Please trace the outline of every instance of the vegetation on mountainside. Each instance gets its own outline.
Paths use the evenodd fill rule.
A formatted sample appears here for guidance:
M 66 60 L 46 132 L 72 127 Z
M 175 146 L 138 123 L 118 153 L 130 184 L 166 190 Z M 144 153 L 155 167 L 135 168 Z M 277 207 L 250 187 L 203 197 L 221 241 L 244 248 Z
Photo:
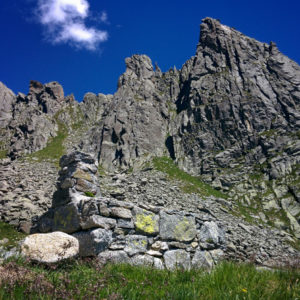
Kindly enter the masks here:
M 300 292 L 300 271 L 296 269 L 278 271 L 258 270 L 253 265 L 224 262 L 217 266 L 211 273 L 201 270 L 193 270 L 187 271 L 177 270 L 173 271 L 159 270 L 144 266 L 116 265 L 99 265 L 96 260 L 74 261 L 65 262 L 55 265 L 45 266 L 33 264 L 20 260 L 6 261 L 0 268 L 0 299 L 132 299 L 244 299 L 279 299 L 298 299 Z
M 0 150 L 0 159 L 6 158 L 8 153 L 7 154 L 7 150 Z
M 0 159 L 6 158 L 8 153 L 8 152 L 6 148 L 5 142 L 4 141 L 0 141 Z M 2 129 L 0 132 L 1 134 Z
M 57 135 L 56 136 L 49 139 L 45 148 L 42 149 L 29 155 L 28 158 L 33 159 L 34 159 L 40 162 L 46 160 L 50 160 L 56 164 L 58 167 L 59 163 L 59 158 L 60 160 L 61 156 L 65 154 L 65 148 L 63 144 L 64 141 L 68 135 L 68 130 L 66 125 L 58 118 L 58 113 L 55 117 L 58 127 Z
M 181 188 L 183 192 L 188 193 L 195 193 L 199 194 L 203 196 L 214 196 L 220 198 L 228 198 L 225 194 L 212 188 L 209 184 L 204 183 L 200 178 L 190 175 L 182 170 L 179 169 L 177 165 L 173 162 L 171 158 L 167 157 L 155 157 L 153 160 L 153 165 L 156 170 L 166 173 L 170 179 L 177 180 L 181 182 Z

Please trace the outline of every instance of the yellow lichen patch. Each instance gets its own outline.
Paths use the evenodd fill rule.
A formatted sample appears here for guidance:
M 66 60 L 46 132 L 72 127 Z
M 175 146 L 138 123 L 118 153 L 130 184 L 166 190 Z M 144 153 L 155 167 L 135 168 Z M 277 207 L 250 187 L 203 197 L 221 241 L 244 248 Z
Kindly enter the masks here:
M 136 215 L 136 220 L 135 225 L 137 230 L 149 234 L 153 234 L 157 232 L 158 232 L 158 223 L 156 219 L 155 218 L 155 214 L 149 213 L 141 213 Z
M 80 169 L 77 169 L 73 175 L 74 178 L 80 179 L 84 179 L 90 182 L 92 182 L 92 178 L 90 174 L 85 172 Z
M 191 220 L 185 217 L 184 218 L 184 219 L 176 225 L 175 229 L 174 230 L 174 235 L 177 241 L 190 241 L 195 238 L 196 232 L 196 228 L 195 223 Z

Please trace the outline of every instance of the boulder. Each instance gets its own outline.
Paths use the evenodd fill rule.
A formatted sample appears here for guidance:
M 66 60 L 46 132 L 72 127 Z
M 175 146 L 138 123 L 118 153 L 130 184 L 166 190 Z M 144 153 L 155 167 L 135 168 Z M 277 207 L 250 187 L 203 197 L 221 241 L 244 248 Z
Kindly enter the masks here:
M 182 242 L 188 242 L 194 239 L 197 233 L 196 227 L 195 218 L 190 216 L 172 215 L 168 214 L 164 212 L 161 212 L 160 217 L 160 230 L 159 232 L 162 239 L 171 240 L 176 240 Z
M 44 263 L 55 263 L 67 259 L 75 257 L 79 254 L 79 243 L 77 239 L 65 233 L 61 232 L 52 232 L 54 233 L 38 234 L 34 234 L 26 237 L 24 241 L 21 246 L 21 252 L 25 257 L 37 262 Z

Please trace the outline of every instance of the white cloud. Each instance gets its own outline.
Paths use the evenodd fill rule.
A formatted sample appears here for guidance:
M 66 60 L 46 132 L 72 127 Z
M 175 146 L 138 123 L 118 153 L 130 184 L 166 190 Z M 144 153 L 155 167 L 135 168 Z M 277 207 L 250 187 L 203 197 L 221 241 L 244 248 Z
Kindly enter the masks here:
M 106 23 L 107 23 L 108 19 L 108 16 L 106 12 L 104 12 L 106 11 L 102 12 L 100 18 L 101 22 Z
M 95 50 L 100 43 L 106 41 L 108 37 L 108 33 L 105 31 L 97 29 L 93 27 L 87 27 L 84 21 L 88 19 L 89 15 L 89 4 L 87 0 L 38 0 L 38 5 L 37 14 L 39 22 L 45 26 L 47 35 L 47 39 L 54 43 L 70 43 L 75 46 L 91 50 Z M 101 13 L 101 20 L 107 21 L 107 13 Z

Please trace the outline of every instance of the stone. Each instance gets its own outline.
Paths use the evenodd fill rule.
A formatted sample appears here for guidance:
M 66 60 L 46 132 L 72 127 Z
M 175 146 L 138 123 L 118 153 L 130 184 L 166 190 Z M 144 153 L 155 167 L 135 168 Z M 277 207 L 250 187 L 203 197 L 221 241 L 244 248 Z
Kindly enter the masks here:
M 157 241 L 151 245 L 151 247 L 153 250 L 164 251 L 169 249 L 168 244 L 165 242 L 159 241 Z
M 210 269 L 213 267 L 214 263 L 214 262 L 210 253 L 207 251 L 196 250 L 191 263 L 192 267 L 192 268 L 199 269 L 203 268 L 204 269 Z
M 263 203 L 263 206 L 264 210 L 273 210 L 271 209 L 279 210 L 280 208 L 275 200 L 272 200 L 266 203 Z
M 220 249 L 213 249 L 215 250 L 211 250 L 210 253 L 211 256 L 215 264 L 217 264 L 223 259 L 224 255 L 224 251 Z
M 107 217 L 111 216 L 110 215 L 110 210 L 107 206 L 106 204 L 102 203 L 100 203 L 99 206 L 99 210 L 101 215 Z
M 169 240 L 176 240 L 181 242 L 187 242 L 192 241 L 195 237 L 197 233 L 195 221 L 195 217 L 186 216 L 170 215 L 161 211 L 160 216 L 160 231 L 159 233 L 162 239 Z
M 134 224 L 137 231 L 143 234 L 150 235 L 154 235 L 158 234 L 159 230 L 159 216 L 155 214 L 144 209 L 136 208 L 133 211 Z
M 293 230 L 294 234 L 296 237 L 296 238 L 300 239 L 300 226 L 297 220 L 288 212 L 286 212 L 286 214 L 290 222 L 291 229 Z
M 76 232 L 72 235 L 79 241 L 79 255 L 82 257 L 96 256 L 100 253 L 106 250 L 111 242 L 112 242 L 112 232 L 108 230 L 102 229 L 95 229 L 93 230 Z
M 117 251 L 112 251 L 106 250 L 106 251 L 99 253 L 98 258 L 101 263 L 105 264 L 109 262 L 110 263 L 118 264 L 123 263 L 130 263 L 130 259 L 126 253 L 126 252 L 121 250 Z
M 110 211 L 110 214 L 111 216 L 121 218 L 128 219 L 132 218 L 132 214 L 130 210 L 125 208 L 117 207 L 112 207 Z
M 204 223 L 201 227 L 199 233 L 199 239 L 202 243 L 211 244 L 218 247 L 225 243 L 225 235 L 221 228 L 213 221 L 209 222 L 204 222 Z
M 79 244 L 77 239 L 65 233 L 61 232 L 52 232 L 54 233 L 40 234 L 35 234 L 27 236 L 21 246 L 21 253 L 27 258 L 34 261 L 41 263 L 55 263 L 67 259 L 75 257 L 79 254 Z
M 129 235 L 127 236 L 126 237 L 126 243 L 125 252 L 128 253 L 129 256 L 132 256 L 139 253 L 145 253 L 147 250 L 148 242 L 147 237 L 139 235 Z
M 115 242 L 114 242 L 109 245 L 109 249 L 112 250 L 123 250 L 125 247 L 125 242 L 119 241 Z
M 53 226 L 53 230 L 56 231 L 61 231 L 67 233 L 72 233 L 77 231 L 81 228 L 80 225 L 80 218 L 78 210 L 76 206 L 72 203 L 69 204 L 58 208 L 54 213 Z
M 119 228 L 130 229 L 134 229 L 134 224 L 132 220 L 120 219 L 118 219 L 118 221 L 117 225 Z
M 138 254 L 130 258 L 130 262 L 129 263 L 136 266 L 148 266 L 152 267 L 154 262 L 154 258 L 152 256 L 148 255 L 142 255 Z
M 158 251 L 153 250 L 149 250 L 145 253 L 151 256 L 161 257 L 162 255 L 162 253 Z
M 155 269 L 162 270 L 164 269 L 164 265 L 161 259 L 160 259 L 156 257 L 154 257 L 153 262 L 153 266 Z
M 81 221 L 81 228 L 84 230 L 95 228 L 112 229 L 116 226 L 116 220 L 111 218 L 107 218 L 97 215 L 93 215 L 84 220 Z
M 164 253 L 164 260 L 166 268 L 169 270 L 180 269 L 189 270 L 191 266 L 190 255 L 189 253 L 183 250 L 170 250 Z

